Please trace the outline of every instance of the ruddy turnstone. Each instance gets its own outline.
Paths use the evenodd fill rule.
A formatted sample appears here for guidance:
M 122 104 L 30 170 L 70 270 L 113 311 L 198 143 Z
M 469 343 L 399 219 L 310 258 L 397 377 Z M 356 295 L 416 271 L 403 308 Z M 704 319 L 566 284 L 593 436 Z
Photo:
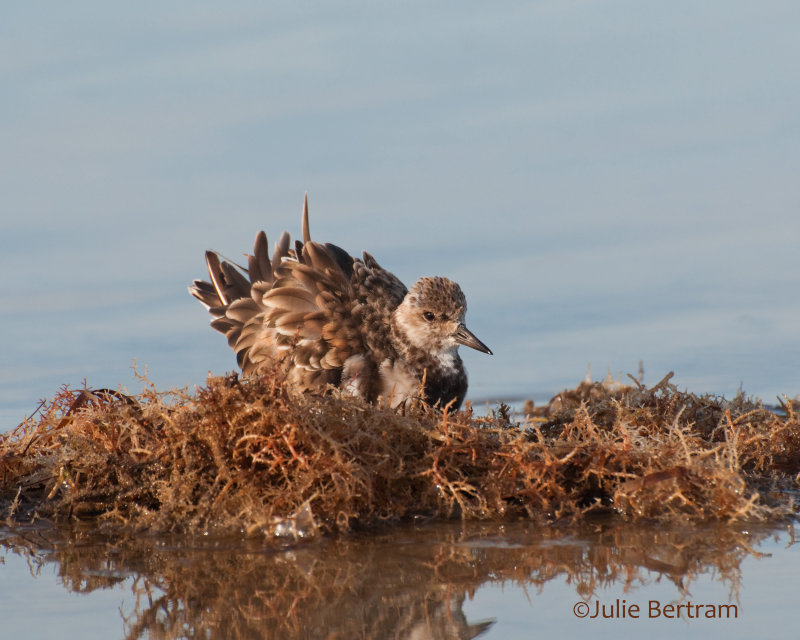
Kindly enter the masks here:
M 281 365 L 286 367 L 290 382 L 299 390 L 322 390 L 328 384 L 338 386 L 373 403 L 381 398 L 394 407 L 424 392 L 424 400 L 432 405 L 460 407 L 467 390 L 467 375 L 457 349 L 461 344 L 491 355 L 491 350 L 465 327 L 466 299 L 459 285 L 445 277 L 422 277 L 409 289 L 394 275 L 380 266 L 366 251 L 360 260 L 334 244 L 320 244 L 310 239 L 307 195 L 302 214 L 302 240 L 291 244 L 289 233 L 284 232 L 270 259 L 266 234 L 259 231 L 246 268 L 221 259 L 215 251 L 205 252 L 210 282 L 195 280 L 189 290 L 213 315 L 212 328 L 226 335 L 244 375 L 258 375 Z

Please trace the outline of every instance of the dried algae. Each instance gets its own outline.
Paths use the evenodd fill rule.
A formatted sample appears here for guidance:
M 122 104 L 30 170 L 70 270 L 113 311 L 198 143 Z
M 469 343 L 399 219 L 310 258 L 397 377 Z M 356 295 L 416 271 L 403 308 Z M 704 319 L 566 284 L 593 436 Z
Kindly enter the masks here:
M 337 394 L 295 395 L 278 377 L 244 381 L 234 376 L 210 378 L 200 390 L 160 392 L 148 384 L 136 397 L 106 390 L 63 390 L 14 431 L 0 437 L 0 519 L 10 522 L 91 520 L 101 526 L 165 532 L 241 532 L 294 539 L 413 518 L 446 518 L 580 522 L 594 513 L 615 512 L 626 520 L 759 521 L 793 517 L 800 464 L 800 426 L 796 403 L 785 399 L 778 411 L 740 395 L 732 400 L 681 392 L 670 382 L 671 374 L 649 389 L 633 379 L 630 385 L 585 382 L 518 420 L 504 404 L 484 417 L 471 411 L 450 412 L 417 405 L 400 412 Z

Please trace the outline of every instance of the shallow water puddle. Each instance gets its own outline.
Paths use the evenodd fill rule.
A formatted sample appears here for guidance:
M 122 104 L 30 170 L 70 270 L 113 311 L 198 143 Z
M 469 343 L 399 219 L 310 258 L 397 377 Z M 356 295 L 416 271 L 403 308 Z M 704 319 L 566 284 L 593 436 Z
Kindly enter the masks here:
M 788 527 L 630 525 L 614 521 L 600 521 L 580 528 L 536 526 L 528 523 L 403 525 L 379 534 L 360 534 L 278 549 L 250 540 L 226 538 L 102 537 L 92 529 L 21 528 L 0 530 L 0 615 L 3 637 L 160 638 L 532 638 L 544 633 L 617 638 L 621 627 L 651 637 L 751 638 L 767 628 L 778 637 L 793 634 L 794 586 L 800 573 L 800 556 Z

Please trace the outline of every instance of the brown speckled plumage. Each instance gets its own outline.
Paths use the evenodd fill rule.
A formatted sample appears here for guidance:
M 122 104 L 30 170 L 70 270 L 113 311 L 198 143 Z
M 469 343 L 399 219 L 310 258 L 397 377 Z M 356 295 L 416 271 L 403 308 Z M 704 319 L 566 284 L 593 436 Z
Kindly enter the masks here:
M 293 244 L 285 232 L 269 257 L 266 234 L 259 232 L 246 269 L 221 260 L 214 251 L 205 252 L 210 281 L 195 280 L 189 290 L 213 315 L 212 327 L 226 335 L 244 375 L 257 375 L 278 365 L 286 366 L 290 381 L 301 390 L 322 390 L 330 383 L 373 402 L 382 397 L 394 407 L 417 395 L 423 378 L 425 399 L 431 404 L 461 406 L 467 389 L 467 376 L 457 350 L 460 344 L 488 353 L 492 352 L 465 327 L 466 300 L 459 286 L 445 277 L 421 278 L 409 290 L 365 251 L 362 259 L 354 258 L 336 245 L 312 242 L 309 235 L 307 199 L 303 211 L 303 241 Z

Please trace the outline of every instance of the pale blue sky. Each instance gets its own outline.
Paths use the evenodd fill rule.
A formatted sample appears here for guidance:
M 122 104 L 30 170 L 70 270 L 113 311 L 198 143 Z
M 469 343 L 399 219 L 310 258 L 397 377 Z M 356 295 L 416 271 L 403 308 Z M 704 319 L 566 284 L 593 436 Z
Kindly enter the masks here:
M 800 391 L 798 332 L 800 150 L 800 6 L 792 2 L 559 2 L 481 3 L 271 3 L 151 2 L 123 5 L 95 2 L 6 3 L 0 11 L 0 251 L 2 273 L 0 415 L 8 427 L 62 383 L 138 388 L 130 368 L 135 358 L 159 385 L 196 384 L 235 365 L 225 341 L 208 327 L 204 310 L 185 293 L 188 281 L 203 274 L 202 251 L 213 246 L 231 257 L 249 250 L 256 230 L 298 232 L 302 194 L 310 191 L 312 235 L 356 252 L 366 249 L 409 284 L 420 275 L 445 274 L 459 281 L 469 297 L 469 325 L 496 354 L 465 353 L 474 398 L 532 393 L 539 397 L 579 381 L 590 362 L 596 375 L 634 371 L 643 359 L 649 383 L 674 368 L 677 382 L 693 390 L 731 394 L 739 387 L 767 398 Z

